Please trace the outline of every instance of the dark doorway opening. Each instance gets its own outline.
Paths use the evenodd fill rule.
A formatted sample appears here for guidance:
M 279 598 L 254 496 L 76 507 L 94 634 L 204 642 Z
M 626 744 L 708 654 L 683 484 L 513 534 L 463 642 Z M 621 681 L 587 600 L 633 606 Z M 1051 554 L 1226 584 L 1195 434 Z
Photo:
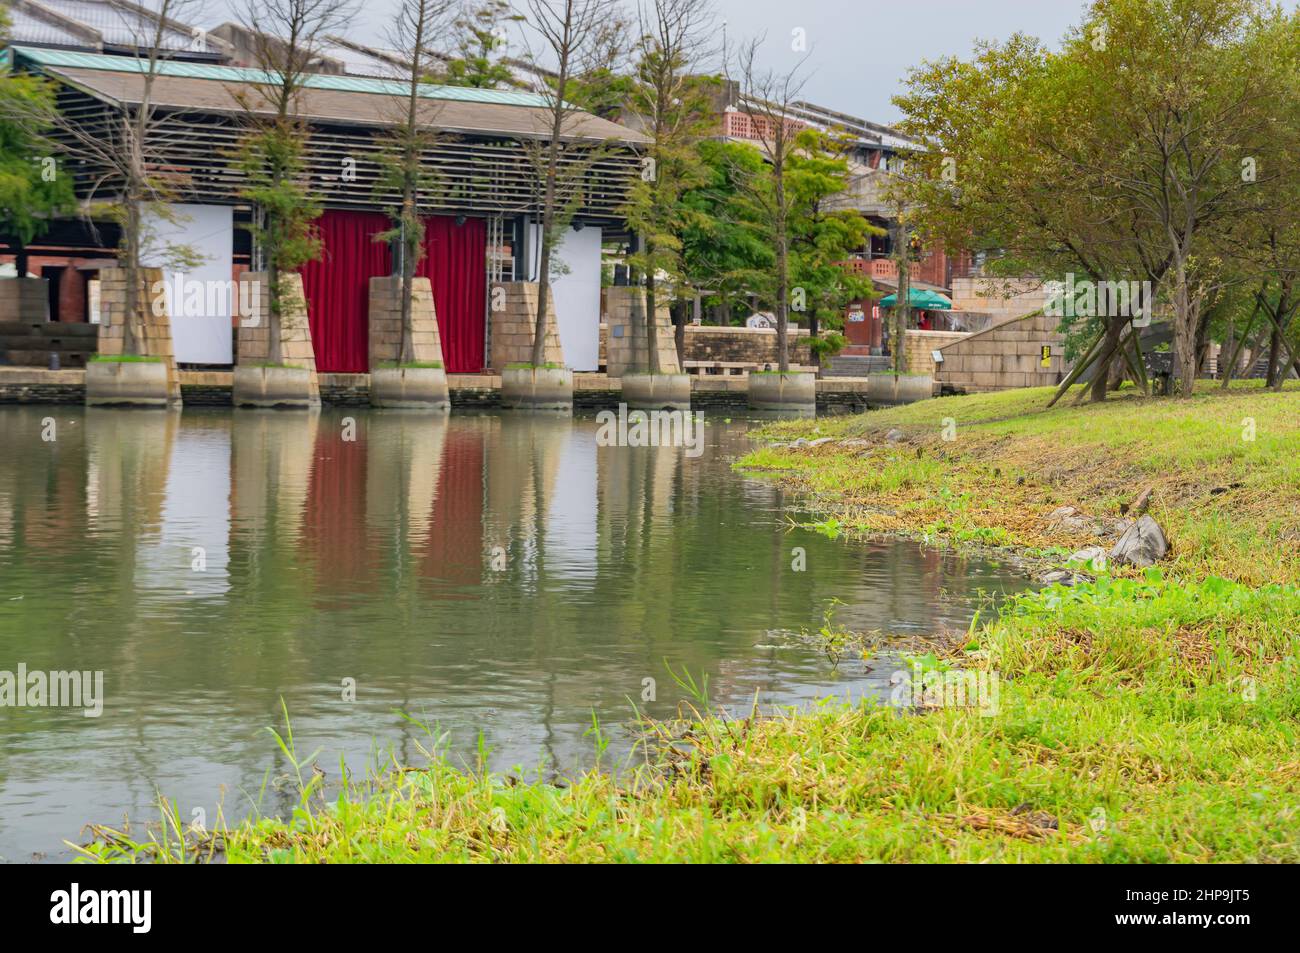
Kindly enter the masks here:
M 48 307 L 47 316 L 47 321 L 59 321 L 61 316 L 60 309 L 60 297 L 61 287 L 65 266 L 42 266 L 41 271 L 41 277 L 47 280 Z

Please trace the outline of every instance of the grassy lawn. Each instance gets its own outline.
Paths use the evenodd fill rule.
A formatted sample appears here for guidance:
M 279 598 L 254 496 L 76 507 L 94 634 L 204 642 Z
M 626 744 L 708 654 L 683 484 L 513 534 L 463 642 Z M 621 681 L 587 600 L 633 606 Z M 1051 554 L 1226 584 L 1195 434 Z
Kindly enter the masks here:
M 639 771 L 617 778 L 597 770 L 558 786 L 454 769 L 435 756 L 429 766 L 394 765 L 327 798 L 307 779 L 298 808 L 288 820 L 256 818 L 211 835 L 184 834 L 180 818 L 149 836 L 101 830 L 88 854 L 99 859 L 194 859 L 219 852 L 231 861 L 880 861 L 1300 862 L 1300 587 L 1300 391 L 1274 395 L 1245 387 L 1180 402 L 1119 396 L 1103 405 L 1045 409 L 1045 390 L 945 399 L 865 415 L 774 425 L 764 433 L 773 440 L 835 438 L 815 447 L 760 448 L 739 464 L 798 486 L 852 531 L 908 533 L 1015 547 L 1053 556 L 1097 540 L 1087 532 L 1049 527 L 1047 514 L 1066 504 L 1090 516 L 1111 517 L 1151 485 L 1150 512 L 1167 531 L 1173 551 L 1161 568 L 1117 570 L 1071 587 L 1055 585 L 1011 600 L 956 644 L 938 646 L 917 664 L 941 686 L 948 677 L 977 676 L 997 685 L 996 706 L 980 710 L 939 691 L 916 712 L 883 705 L 832 705 L 736 721 L 706 718 L 646 729 L 672 744 Z M 285 756 L 313 773 L 285 735 Z
M 1224 393 L 1211 386 L 1187 402 L 1143 399 L 1131 390 L 1098 406 L 1060 404 L 1046 411 L 1050 388 L 940 399 L 867 414 L 774 425 L 765 432 L 773 439 L 836 437 L 812 450 L 760 449 L 741 462 L 748 471 L 772 471 L 835 511 L 840 523 L 869 532 L 896 532 L 1060 553 L 1098 542 L 1090 532 L 1049 525 L 1048 515 L 1067 504 L 1092 517 L 1116 517 L 1148 486 L 1153 488 L 1149 510 L 1174 544 L 1170 572 L 1190 579 L 1215 573 L 1249 584 L 1300 582 L 1300 441 L 1300 390 L 1274 394 L 1246 385 Z

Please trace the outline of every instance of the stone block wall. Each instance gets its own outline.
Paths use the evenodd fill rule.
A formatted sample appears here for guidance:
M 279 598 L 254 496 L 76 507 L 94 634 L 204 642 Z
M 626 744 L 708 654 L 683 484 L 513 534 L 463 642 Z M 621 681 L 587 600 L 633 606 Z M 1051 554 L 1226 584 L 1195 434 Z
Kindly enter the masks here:
M 54 371 L 25 367 L 0 367 L 0 404 L 85 404 L 84 371 L 79 369 Z
M 315 374 L 316 366 L 301 275 L 291 274 L 281 278 L 285 290 L 280 318 L 281 363 L 292 366 L 305 367 Z M 253 304 L 250 314 L 240 320 L 237 331 L 237 362 L 241 364 L 267 363 L 270 358 L 270 287 L 265 273 L 249 272 L 242 276 L 241 280 L 255 283 L 255 292 L 246 296 Z
M 604 356 L 607 373 L 612 377 L 620 377 L 627 371 L 648 368 L 648 345 L 645 322 L 646 302 L 644 289 L 630 286 L 616 286 L 605 289 L 606 325 L 602 330 L 606 347 Z M 659 361 L 659 370 L 663 373 L 681 373 L 674 338 L 674 330 L 666 300 L 659 299 L 656 303 L 655 327 L 657 331 L 656 347 Z
M 908 373 L 933 375 L 935 371 L 935 363 L 933 359 L 933 351 L 971 336 L 966 332 L 907 330 L 905 334 L 905 356 Z
M 0 278 L 0 323 L 12 322 L 31 323 L 47 321 L 48 295 L 46 280 L 41 278 L 22 277 L 24 278 Z
M 167 365 L 169 398 L 177 402 L 182 398 L 175 360 L 170 320 L 162 290 L 163 272 L 158 268 L 140 268 L 138 272 L 139 287 L 136 296 L 136 319 L 133 323 L 137 354 L 144 356 L 160 358 Z M 127 290 L 127 271 L 119 268 L 108 268 L 100 272 L 100 307 L 101 319 L 98 336 L 98 352 L 107 356 L 119 356 L 125 353 Z M 161 289 L 155 294 L 154 287 Z
M 976 276 L 964 278 L 954 278 L 952 282 L 953 311 L 987 314 L 995 325 L 1010 319 L 1021 317 L 1046 305 L 1047 294 L 1042 281 L 1032 278 L 1015 279 Z
M 8 364 L 20 366 L 49 367 L 52 354 L 57 354 L 60 368 L 81 367 L 98 351 L 98 325 L 64 322 L 43 322 L 34 325 L 0 324 L 0 357 Z
M 369 367 L 374 368 L 381 364 L 400 361 L 401 352 L 401 294 L 402 280 L 400 275 L 370 278 L 368 311 L 369 319 Z M 412 287 L 412 340 L 415 363 L 443 363 L 443 357 L 430 280 L 425 277 L 414 277 Z
M 1066 370 L 1062 335 L 1058 329 L 1059 319 L 1040 315 L 1008 320 L 939 349 L 945 359 L 937 370 L 936 379 L 945 388 L 971 392 L 1054 385 L 1060 382 Z M 1048 364 L 1043 366 L 1042 349 L 1045 345 L 1051 349 Z
M 489 290 L 490 336 L 490 368 L 499 373 L 511 364 L 531 362 L 538 296 L 538 285 L 534 282 L 507 282 L 493 285 Z M 548 295 L 543 363 L 563 364 L 564 360 L 555 314 L 553 293 Z
M 764 364 L 777 362 L 777 338 L 775 329 L 709 326 L 688 324 L 685 329 L 685 359 L 699 361 L 745 362 Z M 790 364 L 808 365 L 812 363 L 809 331 L 805 327 L 791 332 L 788 339 Z

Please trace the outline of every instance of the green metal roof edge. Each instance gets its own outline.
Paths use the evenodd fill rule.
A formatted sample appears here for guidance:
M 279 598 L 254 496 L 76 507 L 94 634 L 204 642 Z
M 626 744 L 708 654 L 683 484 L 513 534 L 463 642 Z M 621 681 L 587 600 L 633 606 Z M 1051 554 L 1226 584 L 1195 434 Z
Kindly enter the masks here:
M 135 57 L 18 46 L 11 48 L 15 57 L 39 66 L 87 69 L 120 72 L 148 72 L 147 60 Z M 541 108 L 550 105 L 542 95 L 523 92 L 421 84 L 419 93 L 423 98 Z M 157 64 L 158 73 L 162 75 L 205 80 L 247 83 L 266 83 L 274 80 L 272 75 L 261 69 L 204 64 L 161 59 Z M 303 86 L 316 89 L 389 95 L 405 95 L 408 89 L 402 82 L 372 78 L 323 74 L 305 74 Z

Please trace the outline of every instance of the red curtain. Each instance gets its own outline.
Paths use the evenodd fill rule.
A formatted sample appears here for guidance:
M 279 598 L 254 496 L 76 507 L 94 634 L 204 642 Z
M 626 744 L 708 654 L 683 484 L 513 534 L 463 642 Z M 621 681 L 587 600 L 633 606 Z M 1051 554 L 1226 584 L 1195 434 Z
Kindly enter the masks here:
M 486 222 L 481 219 L 467 219 L 458 226 L 454 217 L 435 216 L 425 219 L 425 254 L 418 263 L 417 274 L 430 279 L 439 326 L 445 367 L 451 373 L 471 373 L 481 371 L 485 364 L 484 345 L 486 292 Z
M 374 241 L 374 236 L 392 227 L 387 215 L 377 212 L 327 210 L 314 226 L 322 242 L 322 256 L 301 268 L 318 370 L 322 372 L 361 373 L 368 371 L 368 310 L 369 278 L 392 273 L 392 258 L 388 244 Z M 486 297 L 486 222 L 481 219 L 467 219 L 458 226 L 454 217 L 426 217 L 425 252 L 416 273 L 431 280 L 442 343 L 444 365 L 452 373 L 477 372 L 484 368 L 484 328 Z
M 363 373 L 369 371 L 368 320 L 369 278 L 391 274 L 392 267 L 388 243 L 374 241 L 374 236 L 389 229 L 391 225 L 387 216 L 378 212 L 328 210 L 313 225 L 322 241 L 322 256 L 301 268 L 318 372 Z

